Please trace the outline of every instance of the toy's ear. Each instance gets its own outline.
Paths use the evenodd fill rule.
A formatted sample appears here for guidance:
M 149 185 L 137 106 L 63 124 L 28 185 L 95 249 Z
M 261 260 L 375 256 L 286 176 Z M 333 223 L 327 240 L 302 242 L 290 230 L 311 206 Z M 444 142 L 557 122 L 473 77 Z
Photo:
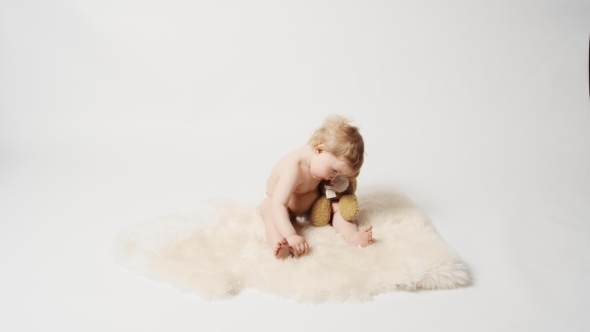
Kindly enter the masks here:
M 337 192 L 342 192 L 346 190 L 349 186 L 349 180 L 347 177 L 343 176 L 337 176 L 330 184 L 333 189 Z
M 351 193 L 355 193 L 356 192 L 357 184 L 357 179 L 355 178 L 350 180 L 350 184 L 349 189 Z

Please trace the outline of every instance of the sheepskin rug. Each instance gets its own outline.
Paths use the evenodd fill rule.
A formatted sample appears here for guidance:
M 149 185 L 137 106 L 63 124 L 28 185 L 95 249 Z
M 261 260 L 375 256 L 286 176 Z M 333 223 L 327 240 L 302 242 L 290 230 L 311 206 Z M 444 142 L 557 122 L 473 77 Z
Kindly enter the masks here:
M 466 268 L 454 251 L 441 240 L 429 221 L 409 199 L 398 193 L 386 191 L 358 194 L 361 211 L 358 222 L 359 226 L 372 225 L 374 244 L 365 248 L 352 247 L 330 226 L 318 228 L 303 224 L 297 225 L 298 230 L 306 239 L 310 247 L 309 254 L 298 259 L 288 258 L 283 261 L 275 259 L 270 246 L 266 242 L 263 222 L 256 207 L 224 202 L 203 204 L 185 213 L 167 216 L 133 227 L 118 234 L 113 244 L 112 254 L 119 265 L 146 277 L 158 280 L 208 299 L 232 297 L 248 287 L 304 302 L 367 301 L 375 295 L 399 289 L 407 290 L 426 289 L 450 289 L 469 284 L 470 279 Z

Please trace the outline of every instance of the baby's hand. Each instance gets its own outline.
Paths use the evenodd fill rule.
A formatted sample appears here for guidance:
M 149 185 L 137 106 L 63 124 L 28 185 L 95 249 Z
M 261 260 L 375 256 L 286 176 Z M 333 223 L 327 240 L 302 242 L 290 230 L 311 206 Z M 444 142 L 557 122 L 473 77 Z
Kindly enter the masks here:
M 307 253 L 309 247 L 305 239 L 299 235 L 295 234 L 295 235 L 288 236 L 287 241 L 292 252 L 295 258 L 299 258 L 298 257 Z

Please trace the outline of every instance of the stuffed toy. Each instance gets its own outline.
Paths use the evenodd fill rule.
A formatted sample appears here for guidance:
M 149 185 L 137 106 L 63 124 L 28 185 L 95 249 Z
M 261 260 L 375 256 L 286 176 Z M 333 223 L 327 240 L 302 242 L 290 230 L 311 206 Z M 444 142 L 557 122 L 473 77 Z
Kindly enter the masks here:
M 346 221 L 351 222 L 355 221 L 359 214 L 359 205 L 355 194 L 357 183 L 356 179 L 349 180 L 345 177 L 337 177 L 331 181 L 322 181 L 319 186 L 321 197 L 313 204 L 310 214 L 310 221 L 313 226 L 320 227 L 326 226 L 330 222 L 332 214 L 332 202 L 338 201 L 341 215 Z

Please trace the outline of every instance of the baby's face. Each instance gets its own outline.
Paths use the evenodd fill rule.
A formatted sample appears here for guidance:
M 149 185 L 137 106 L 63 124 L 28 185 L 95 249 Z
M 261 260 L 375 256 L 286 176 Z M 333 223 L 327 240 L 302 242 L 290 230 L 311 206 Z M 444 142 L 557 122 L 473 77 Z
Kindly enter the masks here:
M 346 163 L 339 159 L 329 152 L 320 149 L 316 149 L 314 156 L 310 165 L 310 171 L 313 178 L 317 180 L 333 180 L 336 176 L 341 175 L 345 175 L 351 172 L 350 171 Z

